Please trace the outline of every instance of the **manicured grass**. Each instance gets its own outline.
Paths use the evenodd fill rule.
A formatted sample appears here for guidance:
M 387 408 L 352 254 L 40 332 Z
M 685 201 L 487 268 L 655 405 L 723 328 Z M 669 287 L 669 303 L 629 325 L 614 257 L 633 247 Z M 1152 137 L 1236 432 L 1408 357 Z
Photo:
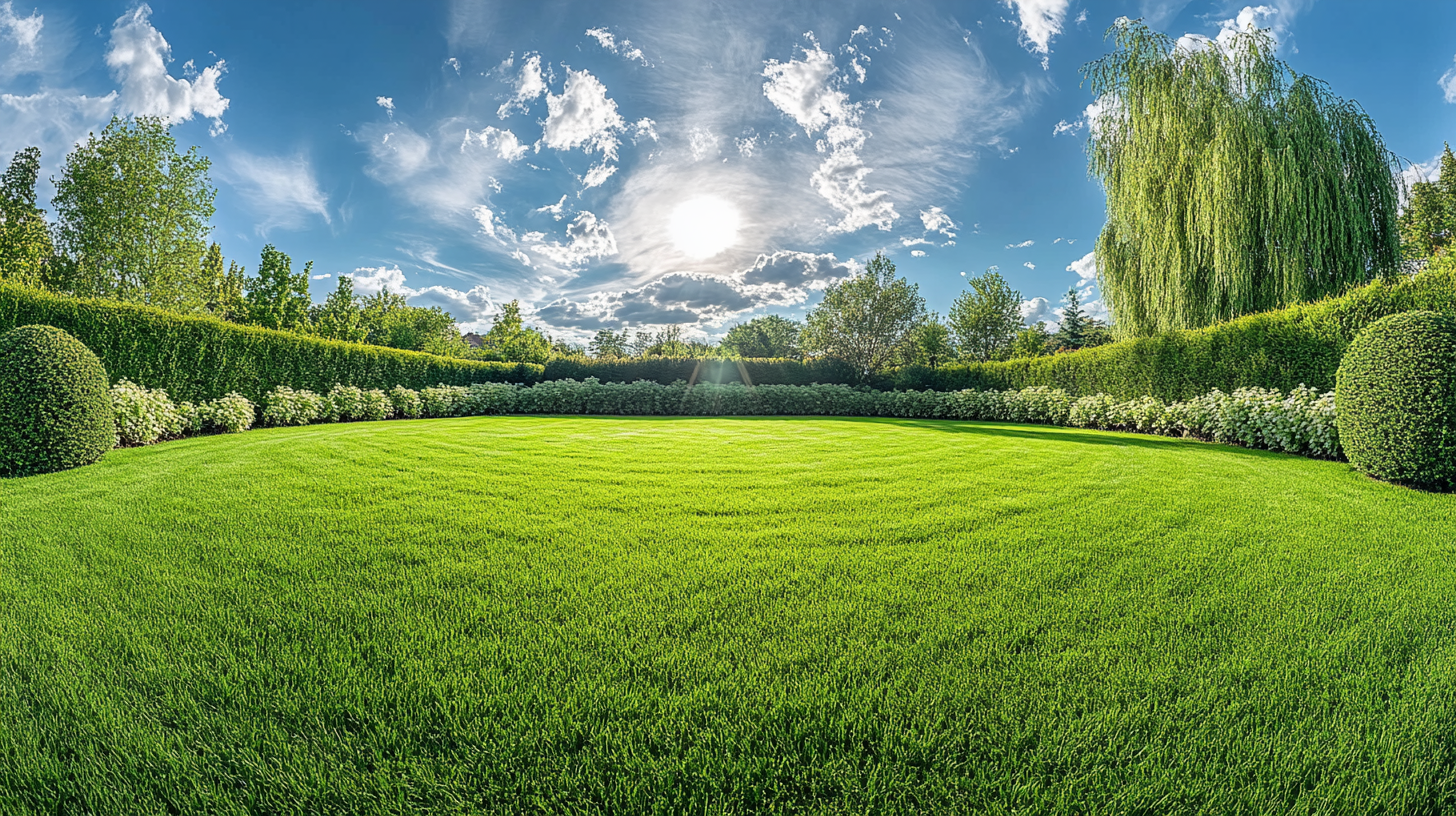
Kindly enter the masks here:
M 736 813 L 781 812 L 1199 813 L 1436 813 L 1456 807 L 1456 499 L 1372 482 L 1341 464 L 1165 439 L 1039 427 L 907 420 L 482 418 L 268 429 L 110 453 L 99 466 L 0 483 L 0 812 L 56 813 Z

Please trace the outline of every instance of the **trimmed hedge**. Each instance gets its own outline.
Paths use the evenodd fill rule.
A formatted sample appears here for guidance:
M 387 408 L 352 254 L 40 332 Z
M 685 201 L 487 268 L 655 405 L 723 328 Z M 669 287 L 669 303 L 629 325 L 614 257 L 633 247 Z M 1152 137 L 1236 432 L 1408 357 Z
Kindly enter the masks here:
M 1352 465 L 1376 478 L 1426 489 L 1449 490 L 1456 486 L 1456 321 L 1438 313 L 1419 311 L 1390 316 L 1374 323 L 1354 340 L 1339 369 L 1336 396 L 1345 451 Z
M 25 476 L 69 469 L 97 462 L 116 443 L 116 436 L 107 373 L 95 354 L 63 330 L 50 326 L 26 325 L 0 335 L 0 476 Z
M 1303 384 L 1322 391 L 1332 390 L 1346 349 L 1363 328 L 1389 315 L 1419 310 L 1456 314 L 1456 258 L 1450 258 L 1413 277 L 1370 283 L 1339 297 L 1245 317 L 1199 330 L 1172 332 L 1064 354 L 994 363 L 948 366 L 933 370 L 916 367 L 897 370 L 877 379 L 875 386 L 883 389 L 985 390 L 1015 390 L 1033 386 L 1060 388 L 1077 395 L 1105 393 L 1125 400 L 1150 395 L 1165 400 L 1184 400 L 1211 391 L 1253 387 L 1289 391 Z
M 45 324 L 66 330 L 97 354 L 112 378 L 129 380 L 145 387 L 165 389 L 173 399 L 200 402 L 236 392 L 257 403 L 278 384 L 326 392 L 336 384 L 387 389 L 397 384 L 416 389 L 441 383 L 460 385 L 489 382 L 539 382 L 542 366 L 452 359 L 424 353 L 314 338 L 287 332 L 236 325 L 206 316 L 186 316 L 135 304 L 67 297 L 0 281 L 0 331 L 27 324 Z

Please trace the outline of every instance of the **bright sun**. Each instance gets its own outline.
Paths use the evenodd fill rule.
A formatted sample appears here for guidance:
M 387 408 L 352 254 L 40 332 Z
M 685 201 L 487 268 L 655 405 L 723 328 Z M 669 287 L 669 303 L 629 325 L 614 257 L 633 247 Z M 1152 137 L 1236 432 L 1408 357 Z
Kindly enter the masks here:
M 716 196 L 702 196 L 685 201 L 677 206 L 672 213 L 669 228 L 670 240 L 678 250 L 693 258 L 704 259 L 717 255 L 737 242 L 740 223 L 739 213 L 732 204 Z

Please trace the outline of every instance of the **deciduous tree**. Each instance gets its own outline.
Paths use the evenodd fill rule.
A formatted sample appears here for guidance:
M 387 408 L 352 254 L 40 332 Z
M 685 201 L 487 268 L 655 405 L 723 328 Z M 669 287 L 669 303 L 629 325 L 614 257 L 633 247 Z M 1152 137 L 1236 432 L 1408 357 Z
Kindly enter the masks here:
M 981 362 L 1006 358 L 1017 332 L 1023 325 L 1020 309 L 1022 297 L 1020 292 L 1011 288 L 1000 274 L 993 269 L 968 280 L 970 289 L 961 293 L 953 303 L 948 316 L 950 329 L 960 353 L 969 359 Z
M 47 268 L 54 254 L 50 231 L 41 210 L 36 207 L 36 188 L 41 156 L 39 148 L 30 147 L 17 151 L 0 181 L 0 278 L 34 286 L 47 282 Z
M 108 297 L 185 310 L 202 308 L 207 297 L 200 270 L 216 196 L 208 175 L 210 163 L 195 146 L 180 155 L 168 126 L 161 118 L 141 116 L 133 119 L 114 118 L 99 135 L 93 134 L 67 156 L 54 201 L 58 240 L 72 267 L 66 285 L 77 294 Z
M 1110 30 L 1118 49 L 1083 69 L 1102 112 L 1091 125 L 1090 170 L 1107 191 L 1107 222 L 1095 248 L 1101 288 L 1120 336 L 1141 336 L 1164 330 L 1191 328 L 1344 291 L 1349 285 L 1396 273 L 1400 261 L 1394 160 L 1369 117 L 1356 103 L 1336 97 L 1324 83 L 1293 71 L 1274 56 L 1274 43 L 1266 32 L 1244 32 L 1224 42 L 1182 48 L 1167 36 L 1124 18 Z
M 846 280 L 826 286 L 824 300 L 808 315 L 802 339 L 805 352 L 836 357 L 851 365 L 862 376 L 875 373 L 894 362 L 911 332 L 925 317 L 925 304 L 916 285 L 896 276 L 894 263 L 881 253 L 867 263 L 863 271 Z
M 745 358 L 796 358 L 800 356 L 799 339 L 803 328 L 801 323 L 777 315 L 764 315 L 733 327 L 727 332 L 719 346 L 727 354 Z

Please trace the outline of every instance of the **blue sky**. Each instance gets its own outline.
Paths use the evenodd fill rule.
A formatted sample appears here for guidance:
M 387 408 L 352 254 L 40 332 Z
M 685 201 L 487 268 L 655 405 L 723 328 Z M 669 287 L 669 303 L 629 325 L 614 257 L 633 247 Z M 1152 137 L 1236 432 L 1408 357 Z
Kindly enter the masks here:
M 299 2 L 210 3 L 13 0 L 0 3 L 0 156 L 34 143 L 43 149 L 44 175 L 55 174 L 68 147 L 119 112 L 167 115 L 181 144 L 197 144 L 211 159 L 218 191 L 215 241 L 251 270 L 265 242 L 314 265 L 313 295 L 321 300 L 340 274 L 353 274 L 361 292 L 388 287 L 451 311 L 465 329 L 484 328 L 502 301 L 520 298 L 533 323 L 556 336 L 582 339 L 599 329 L 682 323 L 690 335 L 717 336 L 734 323 L 768 312 L 800 317 L 820 299 L 823 286 L 883 249 L 943 315 L 969 275 L 995 265 L 1024 295 L 1029 318 L 1048 316 L 1072 284 L 1097 302 L 1090 252 L 1105 215 L 1102 193 L 1085 171 L 1086 110 L 1092 101 L 1079 69 L 1108 50 L 1103 33 L 1118 16 L 1141 17 L 1168 34 L 1213 37 L 1242 22 L 1273 30 L 1285 60 L 1366 107 L 1395 154 L 1426 167 L 1456 132 L 1456 1 L 1267 0 L 1258 5 L 1197 0 L 983 0 L 979 2 Z

